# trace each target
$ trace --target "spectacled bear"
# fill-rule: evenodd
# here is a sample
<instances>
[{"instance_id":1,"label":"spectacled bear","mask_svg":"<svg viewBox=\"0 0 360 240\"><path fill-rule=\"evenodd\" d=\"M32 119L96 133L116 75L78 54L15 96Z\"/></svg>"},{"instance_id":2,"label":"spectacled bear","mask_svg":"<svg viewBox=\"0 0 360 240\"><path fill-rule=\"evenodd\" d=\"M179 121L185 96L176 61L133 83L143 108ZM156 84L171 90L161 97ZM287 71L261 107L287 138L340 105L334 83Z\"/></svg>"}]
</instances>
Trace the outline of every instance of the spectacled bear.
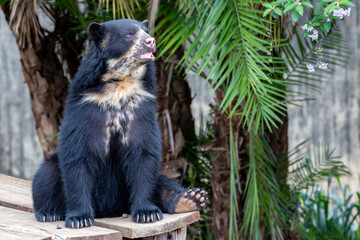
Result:
<instances>
[{"instance_id":1,"label":"spectacled bear","mask_svg":"<svg viewBox=\"0 0 360 240\"><path fill-rule=\"evenodd\" d=\"M64 118L60 130L60 137L58 149L40 167L34 177L32 188L35 214L38 221L47 222L65 220L65 227L78 228L94 225L94 217L115 217L130 212L133 221L141 223L153 222L163 219L163 213L172 213L192 211L204 208L208 200L207 192L198 188L187 190L174 181L165 176L159 174L162 154L161 137L156 117L155 102L156 81L154 59L155 39L149 35L147 20L140 22L133 20L124 19L105 22L101 24L93 23L88 27L88 34L91 42L87 55L82 62L69 88Z\"/></svg>"}]
</instances>

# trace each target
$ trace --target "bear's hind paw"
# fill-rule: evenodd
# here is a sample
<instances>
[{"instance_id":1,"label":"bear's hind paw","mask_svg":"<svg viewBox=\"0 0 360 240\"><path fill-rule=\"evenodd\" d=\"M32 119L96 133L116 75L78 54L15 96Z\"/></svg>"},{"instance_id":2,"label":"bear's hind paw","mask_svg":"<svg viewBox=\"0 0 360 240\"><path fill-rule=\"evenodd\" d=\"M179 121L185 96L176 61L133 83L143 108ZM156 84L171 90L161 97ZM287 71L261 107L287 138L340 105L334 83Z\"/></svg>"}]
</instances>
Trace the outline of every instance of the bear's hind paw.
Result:
<instances>
[{"instance_id":1,"label":"bear's hind paw","mask_svg":"<svg viewBox=\"0 0 360 240\"><path fill-rule=\"evenodd\" d=\"M183 194L178 201L178 202L175 206L174 212L177 213L189 212L194 211L199 211L204 208L205 208L208 201L208 192L199 188L192 188L194 189L190 189L184 193Z\"/></svg>"}]
</instances>

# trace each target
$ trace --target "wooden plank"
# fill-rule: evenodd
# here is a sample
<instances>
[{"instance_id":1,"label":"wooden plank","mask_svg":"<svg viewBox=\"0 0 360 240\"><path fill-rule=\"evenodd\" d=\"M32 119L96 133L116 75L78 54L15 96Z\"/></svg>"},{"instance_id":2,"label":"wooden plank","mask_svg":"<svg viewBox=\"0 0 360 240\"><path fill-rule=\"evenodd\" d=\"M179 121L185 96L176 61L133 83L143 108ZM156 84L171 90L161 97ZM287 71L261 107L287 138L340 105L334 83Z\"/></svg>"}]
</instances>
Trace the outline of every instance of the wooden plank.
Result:
<instances>
[{"instance_id":1,"label":"wooden plank","mask_svg":"<svg viewBox=\"0 0 360 240\"><path fill-rule=\"evenodd\" d=\"M112 229L120 232L124 238L138 238L159 235L164 233L171 232L184 227L199 220L200 216L198 211L193 212L169 215L171 214L164 214L164 219L158 222L142 224L132 222L131 217L125 218L109 218L95 219L95 226L97 226ZM31 195L31 182L24 180L0 174L0 206L5 206L24 211L33 212L33 203Z\"/></svg>"},{"instance_id":2,"label":"wooden plank","mask_svg":"<svg viewBox=\"0 0 360 240\"><path fill-rule=\"evenodd\" d=\"M9 207L20 210L29 212L33 212L33 204L31 186L31 182L29 181L13 177L1 174L0 175L0 206L4 206Z\"/></svg>"},{"instance_id":3,"label":"wooden plank","mask_svg":"<svg viewBox=\"0 0 360 240\"><path fill-rule=\"evenodd\" d=\"M174 231L180 228L186 227L188 225L199 220L200 219L200 215L198 211L186 213L176 214L164 214L164 219L160 221L152 223L136 223L131 220L131 217L125 218L108 218L96 219L95 224L97 226L112 229L119 231L124 238L141 238L149 236L153 236L162 234Z\"/></svg>"},{"instance_id":4,"label":"wooden plank","mask_svg":"<svg viewBox=\"0 0 360 240\"><path fill-rule=\"evenodd\" d=\"M20 239L21 236L26 235L26 238L21 238L23 239L69 239L76 240L74 239L105 240L109 240L122 239L120 232L113 230L94 226L89 228L73 229L65 228L64 221L48 223L41 223L36 221L34 214L12 209L4 207L0 207L0 239Z\"/></svg>"},{"instance_id":5,"label":"wooden plank","mask_svg":"<svg viewBox=\"0 0 360 240\"><path fill-rule=\"evenodd\" d=\"M170 240L168 239L175 240L186 240L187 227L186 229L186 227L182 227L184 228L177 229L171 232L170 232L155 236L143 238L142 240Z\"/></svg>"},{"instance_id":6,"label":"wooden plank","mask_svg":"<svg viewBox=\"0 0 360 240\"><path fill-rule=\"evenodd\" d=\"M17 230L11 229L8 228L10 227L0 225L0 239L13 240L25 240L23 239L30 240L51 240L51 236L49 235L44 237L44 235L43 234L31 233Z\"/></svg>"}]
</instances>

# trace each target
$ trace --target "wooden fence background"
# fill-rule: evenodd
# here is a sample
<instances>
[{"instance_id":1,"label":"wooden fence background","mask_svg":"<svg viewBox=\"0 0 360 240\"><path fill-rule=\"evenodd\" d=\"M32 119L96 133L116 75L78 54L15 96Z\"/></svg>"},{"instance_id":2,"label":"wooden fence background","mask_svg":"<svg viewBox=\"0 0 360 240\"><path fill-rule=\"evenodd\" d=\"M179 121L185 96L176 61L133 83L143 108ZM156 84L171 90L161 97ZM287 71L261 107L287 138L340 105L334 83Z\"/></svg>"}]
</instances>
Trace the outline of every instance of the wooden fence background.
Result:
<instances>
[{"instance_id":1,"label":"wooden fence background","mask_svg":"<svg viewBox=\"0 0 360 240\"><path fill-rule=\"evenodd\" d=\"M41 162L43 157L42 151L35 130L35 126L31 108L29 92L22 73L19 50L16 44L15 39L7 24L3 13L0 9L0 102L0 173L11 175L27 179L31 179L34 173Z\"/></svg>"},{"instance_id":2,"label":"wooden fence background","mask_svg":"<svg viewBox=\"0 0 360 240\"><path fill-rule=\"evenodd\" d=\"M314 101L300 102L301 107L291 106L288 111L289 123L289 128L288 132L289 142L289 149L293 148L302 141L306 139L311 139L312 146L316 148L320 144L328 144L331 149L335 149L335 156L339 156L350 169L352 173L351 177L344 178L344 183L351 183L351 190L360 190L359 180L360 166L360 59L360 5L355 8L352 8L350 17L346 17L339 25L347 45L351 53L348 57L348 62L345 68L329 64L329 68L335 68L335 73L333 77L321 83L321 90L317 91L313 90L309 87L303 86L292 87L293 90L307 93L309 98L314 98Z\"/></svg>"}]
</instances>

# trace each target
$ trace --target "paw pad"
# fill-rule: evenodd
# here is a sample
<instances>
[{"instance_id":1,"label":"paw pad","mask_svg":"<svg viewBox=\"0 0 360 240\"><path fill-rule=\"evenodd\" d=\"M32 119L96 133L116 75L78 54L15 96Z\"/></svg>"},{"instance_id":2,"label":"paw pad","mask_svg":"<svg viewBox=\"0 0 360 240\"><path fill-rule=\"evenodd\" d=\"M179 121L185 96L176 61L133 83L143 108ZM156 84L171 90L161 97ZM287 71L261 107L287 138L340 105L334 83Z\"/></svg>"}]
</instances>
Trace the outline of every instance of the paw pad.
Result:
<instances>
[{"instance_id":1,"label":"paw pad","mask_svg":"<svg viewBox=\"0 0 360 240\"><path fill-rule=\"evenodd\" d=\"M177 213L195 211L203 209L206 205L208 201L208 194L206 191L199 188L193 188L184 193L175 206L175 208L174 212Z\"/></svg>"}]
</instances>

